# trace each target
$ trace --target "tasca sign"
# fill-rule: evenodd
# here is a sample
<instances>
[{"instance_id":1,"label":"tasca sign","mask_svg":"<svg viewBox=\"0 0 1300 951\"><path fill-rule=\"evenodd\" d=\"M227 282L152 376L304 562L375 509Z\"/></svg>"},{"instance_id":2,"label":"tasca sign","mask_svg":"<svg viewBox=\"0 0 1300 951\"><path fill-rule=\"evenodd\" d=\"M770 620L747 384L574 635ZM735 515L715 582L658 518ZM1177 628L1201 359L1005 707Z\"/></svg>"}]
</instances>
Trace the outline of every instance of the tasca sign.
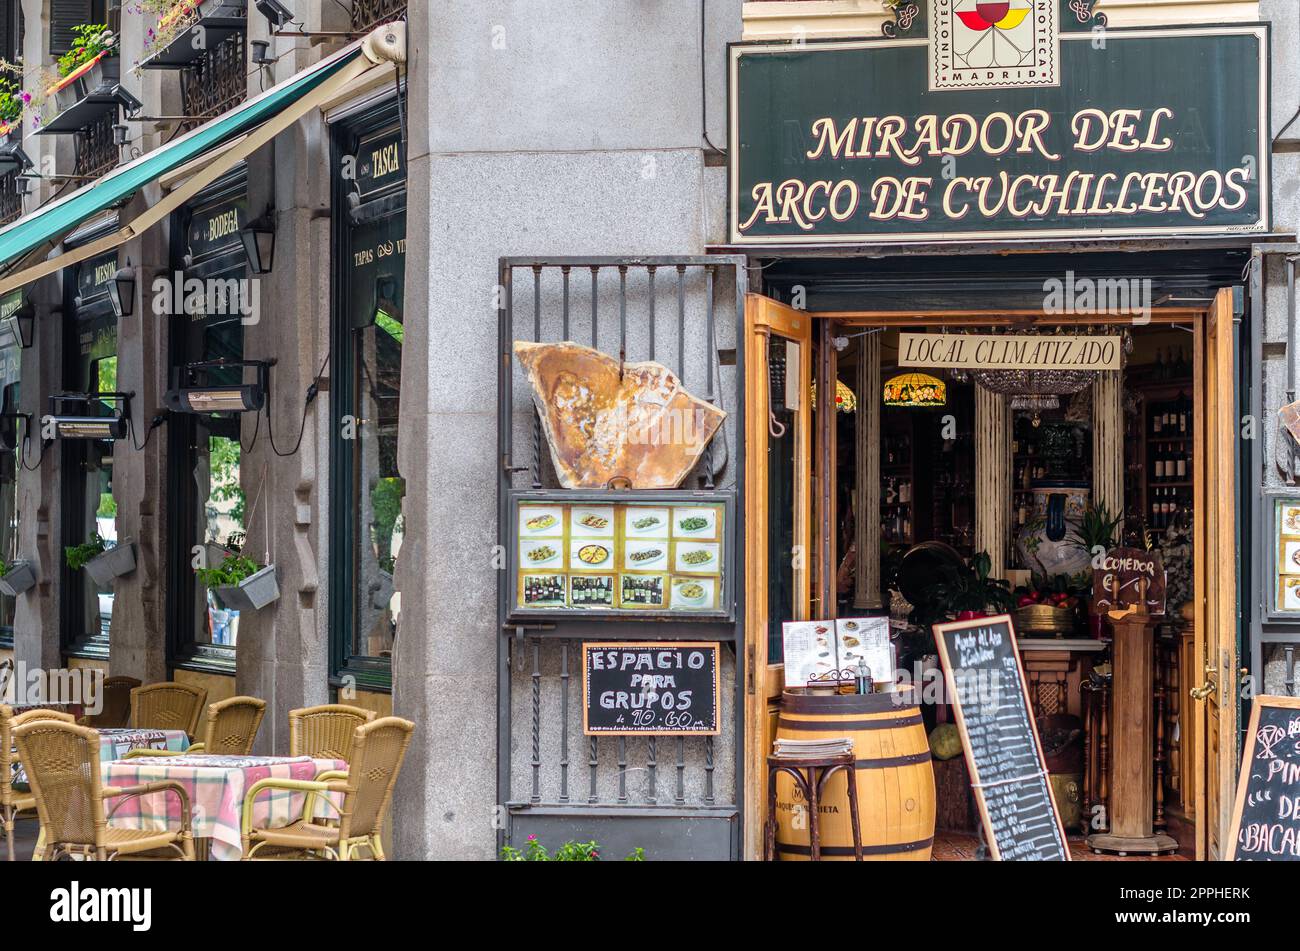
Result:
<instances>
[{"instance_id":1,"label":"tasca sign","mask_svg":"<svg viewBox=\"0 0 1300 951\"><path fill-rule=\"evenodd\" d=\"M987 335L902 332L899 336L898 365L902 367L1039 370L1043 369L1074 370L1119 370L1122 366L1122 338L1117 336L1019 335Z\"/></svg>"},{"instance_id":2,"label":"tasca sign","mask_svg":"<svg viewBox=\"0 0 1300 951\"><path fill-rule=\"evenodd\" d=\"M931 89L928 30L943 29L944 19L919 16L908 34L889 39L772 45L737 44L731 48L730 236L738 245L862 244L964 240L1255 233L1268 228L1268 26L1252 24L1195 27L1061 31L1053 40L1052 85ZM1011 13L973 33L962 0L943 4L959 7L954 25L1004 54L1027 18L1010 30Z\"/></svg>"}]
</instances>

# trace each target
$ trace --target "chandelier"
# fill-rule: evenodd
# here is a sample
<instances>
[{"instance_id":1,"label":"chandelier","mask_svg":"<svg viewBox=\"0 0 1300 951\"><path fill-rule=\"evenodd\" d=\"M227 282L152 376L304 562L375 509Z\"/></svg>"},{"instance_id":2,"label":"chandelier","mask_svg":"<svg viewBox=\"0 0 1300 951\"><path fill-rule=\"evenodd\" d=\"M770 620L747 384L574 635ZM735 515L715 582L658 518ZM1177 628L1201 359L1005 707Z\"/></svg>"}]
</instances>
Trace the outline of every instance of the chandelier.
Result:
<instances>
[{"instance_id":1,"label":"chandelier","mask_svg":"<svg viewBox=\"0 0 1300 951\"><path fill-rule=\"evenodd\" d=\"M1010 410L1034 413L1034 424L1038 424L1038 413L1060 409L1060 397L1074 395L1088 388L1096 379L1096 371L1052 369L1009 369L1005 370L970 370L970 375L974 382L986 389L1010 397ZM1123 335L1123 354L1131 352L1133 344L1130 335L1126 330ZM1029 331L1030 335L1051 333L1037 328Z\"/></svg>"},{"instance_id":2,"label":"chandelier","mask_svg":"<svg viewBox=\"0 0 1300 951\"><path fill-rule=\"evenodd\" d=\"M946 385L944 381L924 373L910 372L893 377L884 384L883 390L884 404L893 407L927 407L942 406L946 404Z\"/></svg>"}]
</instances>

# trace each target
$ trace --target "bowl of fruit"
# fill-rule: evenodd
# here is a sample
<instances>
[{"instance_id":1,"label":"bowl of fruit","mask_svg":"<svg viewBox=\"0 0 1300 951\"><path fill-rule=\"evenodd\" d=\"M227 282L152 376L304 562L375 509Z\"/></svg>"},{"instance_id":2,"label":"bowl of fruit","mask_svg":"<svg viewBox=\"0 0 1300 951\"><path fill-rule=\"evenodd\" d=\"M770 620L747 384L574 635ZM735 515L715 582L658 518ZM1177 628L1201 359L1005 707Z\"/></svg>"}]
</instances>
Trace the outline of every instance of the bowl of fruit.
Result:
<instances>
[{"instance_id":1,"label":"bowl of fruit","mask_svg":"<svg viewBox=\"0 0 1300 951\"><path fill-rule=\"evenodd\" d=\"M1016 631L1021 634L1036 634L1062 637L1074 631L1079 603L1079 598L1064 591L1025 590L1016 594L1017 607L1013 615Z\"/></svg>"}]
</instances>

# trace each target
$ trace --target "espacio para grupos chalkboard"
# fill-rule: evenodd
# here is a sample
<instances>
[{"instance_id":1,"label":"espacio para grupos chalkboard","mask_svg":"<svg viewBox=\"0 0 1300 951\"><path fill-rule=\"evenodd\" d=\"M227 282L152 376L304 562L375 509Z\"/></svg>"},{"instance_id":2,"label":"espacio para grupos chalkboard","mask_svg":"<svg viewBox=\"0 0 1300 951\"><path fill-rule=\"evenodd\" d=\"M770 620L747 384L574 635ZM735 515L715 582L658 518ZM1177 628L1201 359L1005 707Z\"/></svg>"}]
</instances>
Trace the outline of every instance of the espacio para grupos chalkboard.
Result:
<instances>
[{"instance_id":1,"label":"espacio para grupos chalkboard","mask_svg":"<svg viewBox=\"0 0 1300 951\"><path fill-rule=\"evenodd\" d=\"M589 735L716 735L720 732L718 642L609 642L584 644L584 734Z\"/></svg>"}]
</instances>

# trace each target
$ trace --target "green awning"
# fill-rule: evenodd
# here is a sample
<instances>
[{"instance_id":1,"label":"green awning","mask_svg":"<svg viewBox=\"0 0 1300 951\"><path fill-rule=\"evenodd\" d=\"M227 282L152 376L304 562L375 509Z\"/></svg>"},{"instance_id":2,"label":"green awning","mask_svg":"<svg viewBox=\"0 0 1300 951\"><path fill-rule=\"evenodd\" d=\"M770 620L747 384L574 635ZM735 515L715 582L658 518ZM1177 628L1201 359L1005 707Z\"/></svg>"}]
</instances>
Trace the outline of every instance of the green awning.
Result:
<instances>
[{"instance_id":1,"label":"green awning","mask_svg":"<svg viewBox=\"0 0 1300 951\"><path fill-rule=\"evenodd\" d=\"M41 261L0 278L0 294L96 254L104 253L145 231L307 113L360 81L367 72L405 59L405 33L395 40L394 25L387 25L382 39L373 35L355 43L239 107L83 187L67 197L43 206L0 231L0 267L8 266L45 245L52 245L102 210L126 200L148 184L215 150L244 137L164 198L114 234L53 259Z\"/></svg>"}]
</instances>

